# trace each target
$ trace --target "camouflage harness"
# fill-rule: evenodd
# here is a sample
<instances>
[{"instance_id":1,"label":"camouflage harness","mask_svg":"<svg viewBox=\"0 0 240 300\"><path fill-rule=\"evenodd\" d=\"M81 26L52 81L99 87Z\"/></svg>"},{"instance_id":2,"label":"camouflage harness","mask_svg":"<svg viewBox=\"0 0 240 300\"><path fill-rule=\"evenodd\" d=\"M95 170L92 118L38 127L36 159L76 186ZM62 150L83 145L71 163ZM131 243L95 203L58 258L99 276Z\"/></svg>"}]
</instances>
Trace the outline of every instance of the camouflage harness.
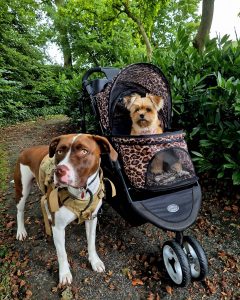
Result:
<instances>
[{"instance_id":1,"label":"camouflage harness","mask_svg":"<svg viewBox=\"0 0 240 300\"><path fill-rule=\"evenodd\" d=\"M89 185L97 178L98 174L100 178L100 183L97 191L93 194L89 188L84 189L83 197L85 195L85 199L80 199L76 197L69 192L67 187L56 187L53 182L53 175L55 168L54 158L50 158L47 154L42 161L39 170L39 177L37 181L40 189L44 195L42 196L41 201L41 206L44 219L46 233L51 236L51 229L49 220L47 210L51 213L51 223L53 227L55 223L55 214L59 209L63 205L73 212L77 217L78 223L82 223L86 220L89 220L97 216L93 214L100 201L105 195L105 188L104 181L108 180L111 185L112 191L112 197L116 195L115 187L112 182L108 179L103 177L103 173L101 167L99 171L89 184ZM89 197L86 197L87 193Z\"/></svg>"}]
</instances>

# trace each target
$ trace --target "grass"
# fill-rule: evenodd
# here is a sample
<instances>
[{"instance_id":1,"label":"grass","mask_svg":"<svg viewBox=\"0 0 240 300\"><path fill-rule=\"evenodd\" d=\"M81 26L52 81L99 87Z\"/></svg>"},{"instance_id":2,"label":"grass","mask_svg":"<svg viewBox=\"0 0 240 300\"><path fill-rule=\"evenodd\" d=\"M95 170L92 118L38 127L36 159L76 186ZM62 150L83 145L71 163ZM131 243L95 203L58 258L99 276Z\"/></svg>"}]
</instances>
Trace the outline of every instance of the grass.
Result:
<instances>
[{"instance_id":1,"label":"grass","mask_svg":"<svg viewBox=\"0 0 240 300\"><path fill-rule=\"evenodd\" d=\"M7 300L12 298L11 295L11 282L9 272L9 267L8 263L5 262L4 264L1 264L0 275L0 300ZM1 248L0 246L0 257L3 258L7 255L8 250L6 246L2 246Z\"/></svg>"},{"instance_id":2,"label":"grass","mask_svg":"<svg viewBox=\"0 0 240 300\"><path fill-rule=\"evenodd\" d=\"M12 298L11 295L11 284L10 279L9 268L5 265L6 264L1 262L0 265L0 300L7 300ZM5 150L3 145L0 145L0 179L1 177L0 184L0 194L6 192L7 188L7 180L9 173L9 163L8 158L7 151ZM7 254L9 250L8 249L6 245L0 245L0 258L3 259ZM5 224L4 223L5 219L1 216L0 221L0 229L5 228ZM5 204L4 201L0 201L0 213L4 208Z\"/></svg>"},{"instance_id":3,"label":"grass","mask_svg":"<svg viewBox=\"0 0 240 300\"><path fill-rule=\"evenodd\" d=\"M3 193L4 192L7 190L7 178L9 174L9 164L7 152L3 147L3 145L0 145L0 179L1 177L0 184L0 189Z\"/></svg>"}]
</instances>

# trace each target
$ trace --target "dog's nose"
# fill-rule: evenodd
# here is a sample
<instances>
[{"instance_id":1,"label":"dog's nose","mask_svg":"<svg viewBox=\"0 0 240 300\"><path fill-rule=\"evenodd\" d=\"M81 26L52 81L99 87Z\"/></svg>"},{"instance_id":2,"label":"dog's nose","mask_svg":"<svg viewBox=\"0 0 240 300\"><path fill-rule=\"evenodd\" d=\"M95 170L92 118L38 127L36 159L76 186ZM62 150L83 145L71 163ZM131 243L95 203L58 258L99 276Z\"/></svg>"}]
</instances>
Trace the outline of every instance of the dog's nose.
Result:
<instances>
[{"instance_id":1,"label":"dog's nose","mask_svg":"<svg viewBox=\"0 0 240 300\"><path fill-rule=\"evenodd\" d=\"M140 114L140 118L143 119L144 119L144 114Z\"/></svg>"},{"instance_id":2,"label":"dog's nose","mask_svg":"<svg viewBox=\"0 0 240 300\"><path fill-rule=\"evenodd\" d=\"M58 177L62 177L62 176L66 175L66 174L69 170L67 166L63 165L58 165L56 169L56 174Z\"/></svg>"}]
</instances>

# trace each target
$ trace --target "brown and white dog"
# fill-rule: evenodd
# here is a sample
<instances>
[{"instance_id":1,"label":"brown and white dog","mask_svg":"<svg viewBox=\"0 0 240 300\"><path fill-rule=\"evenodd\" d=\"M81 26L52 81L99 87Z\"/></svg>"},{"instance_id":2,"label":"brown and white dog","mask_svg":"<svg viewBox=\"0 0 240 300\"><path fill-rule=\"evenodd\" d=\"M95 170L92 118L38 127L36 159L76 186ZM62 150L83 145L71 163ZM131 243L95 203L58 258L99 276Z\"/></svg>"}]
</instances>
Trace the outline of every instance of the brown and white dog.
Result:
<instances>
[{"instance_id":1,"label":"brown and white dog","mask_svg":"<svg viewBox=\"0 0 240 300\"><path fill-rule=\"evenodd\" d=\"M54 185L62 187L66 187L70 194L77 199L81 198L81 194L85 191L86 199L90 197L90 193L94 194L98 190L100 183L99 171L100 163L100 156L102 152L108 152L112 160L117 160L117 153L113 148L106 138L95 135L85 134L71 134L59 136L53 139L49 146L37 146L23 150L20 155L16 167L14 177L17 205L17 233L16 238L23 241L27 235L24 223L24 211L25 203L31 189L33 178L39 179L39 168L44 157L48 154L50 158L52 157L55 162L54 179ZM52 225L53 240L56 248L59 266L59 283L63 284L72 283L72 278L65 248L65 227L78 217L70 210L66 206L62 205L54 216L54 225ZM105 266L97 254L95 246L97 217L97 213L102 203L101 198L91 218L85 221L86 232L88 245L88 258L94 271L101 272L105 271ZM52 217L47 208L49 218Z\"/></svg>"},{"instance_id":2,"label":"brown and white dog","mask_svg":"<svg viewBox=\"0 0 240 300\"><path fill-rule=\"evenodd\" d=\"M161 126L161 123L158 117L158 113L163 107L164 102L162 97L150 94L146 94L146 96L142 98L139 94L135 93L129 96L125 96L123 99L126 107L130 112L130 116L132 121L131 135L141 135L156 134L160 134L164 132Z\"/></svg>"}]
</instances>

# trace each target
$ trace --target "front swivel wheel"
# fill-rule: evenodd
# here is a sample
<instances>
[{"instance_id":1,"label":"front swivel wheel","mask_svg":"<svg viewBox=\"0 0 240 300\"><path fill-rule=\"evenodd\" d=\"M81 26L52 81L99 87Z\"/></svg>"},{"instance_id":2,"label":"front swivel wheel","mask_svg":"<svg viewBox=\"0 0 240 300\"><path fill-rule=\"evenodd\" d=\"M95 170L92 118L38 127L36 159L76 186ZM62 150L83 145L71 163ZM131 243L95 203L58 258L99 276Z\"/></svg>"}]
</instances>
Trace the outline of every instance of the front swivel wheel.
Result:
<instances>
[{"instance_id":1,"label":"front swivel wheel","mask_svg":"<svg viewBox=\"0 0 240 300\"><path fill-rule=\"evenodd\" d=\"M184 236L183 239L183 249L187 256L190 265L191 275L194 280L196 280L200 281L204 280L208 273L208 263L206 255L202 247L198 241L192 237L190 236Z\"/></svg>"},{"instance_id":2,"label":"front swivel wheel","mask_svg":"<svg viewBox=\"0 0 240 300\"><path fill-rule=\"evenodd\" d=\"M188 285L191 280L191 274L190 267L187 256L186 255L184 251L178 243L174 241L168 241L164 243L162 250L164 264L167 272L170 277L175 284L183 287Z\"/></svg>"}]
</instances>

